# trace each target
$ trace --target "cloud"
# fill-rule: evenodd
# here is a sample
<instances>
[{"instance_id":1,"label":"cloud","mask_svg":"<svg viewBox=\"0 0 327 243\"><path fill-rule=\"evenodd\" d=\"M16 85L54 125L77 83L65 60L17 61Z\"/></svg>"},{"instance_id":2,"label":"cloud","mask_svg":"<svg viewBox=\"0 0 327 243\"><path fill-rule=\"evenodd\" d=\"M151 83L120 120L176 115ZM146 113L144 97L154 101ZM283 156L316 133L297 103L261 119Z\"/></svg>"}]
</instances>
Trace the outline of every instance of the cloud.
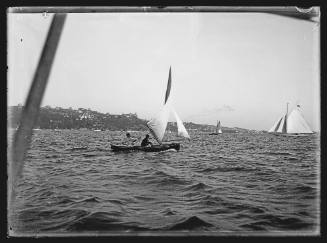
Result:
<instances>
[{"instance_id":1,"label":"cloud","mask_svg":"<svg viewBox=\"0 0 327 243\"><path fill-rule=\"evenodd\" d=\"M224 105L221 107L213 109L213 111L218 112L228 112L235 111L235 109L228 105Z\"/></svg>"},{"instance_id":2,"label":"cloud","mask_svg":"<svg viewBox=\"0 0 327 243\"><path fill-rule=\"evenodd\" d=\"M232 107L224 104L223 106L210 109L204 109L200 112L189 116L188 119L193 118L203 117L207 117L215 115L218 113L221 113L232 112L236 110Z\"/></svg>"}]
</instances>

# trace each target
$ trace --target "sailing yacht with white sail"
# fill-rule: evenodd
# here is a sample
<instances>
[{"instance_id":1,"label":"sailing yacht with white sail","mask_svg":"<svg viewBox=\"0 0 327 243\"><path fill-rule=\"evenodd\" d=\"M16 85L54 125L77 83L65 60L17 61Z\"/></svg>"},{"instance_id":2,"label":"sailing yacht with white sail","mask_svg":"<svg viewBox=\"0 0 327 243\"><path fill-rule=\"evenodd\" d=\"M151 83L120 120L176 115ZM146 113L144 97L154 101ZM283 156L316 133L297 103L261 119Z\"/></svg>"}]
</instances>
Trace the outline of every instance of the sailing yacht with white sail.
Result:
<instances>
[{"instance_id":1,"label":"sailing yacht with white sail","mask_svg":"<svg viewBox=\"0 0 327 243\"><path fill-rule=\"evenodd\" d=\"M213 133L208 134L210 135L215 135L222 134L221 125L220 121L217 121L216 131Z\"/></svg>"},{"instance_id":2,"label":"sailing yacht with white sail","mask_svg":"<svg viewBox=\"0 0 327 243\"><path fill-rule=\"evenodd\" d=\"M297 107L293 109L291 113L288 116L288 104L287 102L287 107L286 114L280 117L270 129L268 132L271 133L279 135L285 135L289 134L293 135L302 134L312 134L313 132L305 120L302 114L300 106L301 105L297 105Z\"/></svg>"},{"instance_id":3,"label":"sailing yacht with white sail","mask_svg":"<svg viewBox=\"0 0 327 243\"><path fill-rule=\"evenodd\" d=\"M150 147L133 146L111 145L111 149L114 151L128 151L139 150L147 152L154 152L166 150L170 149L174 149L178 151L180 148L180 143L163 143L163 140L165 133L170 113L174 113L173 114L176 120L177 126L177 136L184 137L190 139L190 137L182 121L179 117L177 113L171 104L171 100L170 95L172 83L171 74L171 68L170 66L168 80L164 103L162 108L158 115L147 122L147 126L149 130L159 144L160 145L153 145Z\"/></svg>"}]
</instances>

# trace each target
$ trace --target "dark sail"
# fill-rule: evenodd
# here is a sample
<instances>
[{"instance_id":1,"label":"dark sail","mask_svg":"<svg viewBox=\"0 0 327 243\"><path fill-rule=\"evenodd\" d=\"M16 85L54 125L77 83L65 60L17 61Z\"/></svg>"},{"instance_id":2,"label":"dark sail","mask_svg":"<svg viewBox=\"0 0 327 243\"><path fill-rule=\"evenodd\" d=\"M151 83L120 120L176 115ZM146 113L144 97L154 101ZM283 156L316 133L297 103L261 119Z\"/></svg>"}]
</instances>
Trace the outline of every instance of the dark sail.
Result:
<instances>
[{"instance_id":1,"label":"dark sail","mask_svg":"<svg viewBox=\"0 0 327 243\"><path fill-rule=\"evenodd\" d=\"M285 115L284 120L283 126L282 129L282 133L287 133L287 115Z\"/></svg>"},{"instance_id":2,"label":"dark sail","mask_svg":"<svg viewBox=\"0 0 327 243\"><path fill-rule=\"evenodd\" d=\"M284 117L281 117L277 125L273 131L273 132L277 132L281 122L283 118Z\"/></svg>"},{"instance_id":3,"label":"dark sail","mask_svg":"<svg viewBox=\"0 0 327 243\"><path fill-rule=\"evenodd\" d=\"M167 86L165 98L165 101L164 103L165 105L169 97L171 88L171 68L170 66L169 72L169 76Z\"/></svg>"}]
</instances>

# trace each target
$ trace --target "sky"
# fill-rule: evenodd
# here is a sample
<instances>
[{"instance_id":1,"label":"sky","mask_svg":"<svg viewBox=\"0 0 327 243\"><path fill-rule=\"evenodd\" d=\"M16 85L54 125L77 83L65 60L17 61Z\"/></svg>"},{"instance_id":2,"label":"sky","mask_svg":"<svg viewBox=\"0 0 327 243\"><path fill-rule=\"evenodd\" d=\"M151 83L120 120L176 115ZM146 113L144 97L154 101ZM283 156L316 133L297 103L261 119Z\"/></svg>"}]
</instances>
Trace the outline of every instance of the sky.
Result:
<instances>
[{"instance_id":1,"label":"sky","mask_svg":"<svg viewBox=\"0 0 327 243\"><path fill-rule=\"evenodd\" d=\"M300 103L305 119L314 131L320 131L320 114L319 23L264 13L83 13L81 14L68 14L64 27L41 106L49 105L55 107L89 108L100 112L113 114L136 113L140 118L149 119L158 113L163 104L170 65L172 69L172 78L171 101L180 118L185 122L192 122L204 124L216 124L220 119L222 126L262 130L269 130L278 118L286 112L286 103L289 102L289 111ZM26 14L8 13L8 77L7 82L8 105L24 104L53 15L49 14Z\"/></svg>"}]
</instances>

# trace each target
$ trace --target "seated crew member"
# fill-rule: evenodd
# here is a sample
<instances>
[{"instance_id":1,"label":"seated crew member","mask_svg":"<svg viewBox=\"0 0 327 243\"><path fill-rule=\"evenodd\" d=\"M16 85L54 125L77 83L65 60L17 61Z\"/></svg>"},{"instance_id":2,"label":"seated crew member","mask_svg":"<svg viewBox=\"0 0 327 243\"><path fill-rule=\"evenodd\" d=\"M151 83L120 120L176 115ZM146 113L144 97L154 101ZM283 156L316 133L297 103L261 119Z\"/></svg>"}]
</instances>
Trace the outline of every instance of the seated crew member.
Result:
<instances>
[{"instance_id":1,"label":"seated crew member","mask_svg":"<svg viewBox=\"0 0 327 243\"><path fill-rule=\"evenodd\" d=\"M124 141L124 144L130 146L134 145L134 143L138 140L136 139L131 137L130 133L127 132L126 135L126 137Z\"/></svg>"},{"instance_id":2,"label":"seated crew member","mask_svg":"<svg viewBox=\"0 0 327 243\"><path fill-rule=\"evenodd\" d=\"M142 147L149 146L149 145L152 146L152 144L149 140L150 135L149 137L148 133L145 138L142 140L141 145Z\"/></svg>"}]
</instances>

